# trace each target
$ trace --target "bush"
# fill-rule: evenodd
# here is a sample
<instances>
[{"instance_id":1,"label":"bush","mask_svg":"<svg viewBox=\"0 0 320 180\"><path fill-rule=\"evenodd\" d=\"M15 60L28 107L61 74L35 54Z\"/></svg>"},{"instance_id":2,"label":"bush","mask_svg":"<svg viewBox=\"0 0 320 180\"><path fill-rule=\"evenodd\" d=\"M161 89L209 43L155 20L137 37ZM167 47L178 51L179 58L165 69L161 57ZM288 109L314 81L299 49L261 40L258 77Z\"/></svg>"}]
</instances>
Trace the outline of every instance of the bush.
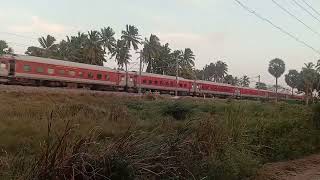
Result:
<instances>
[{"instance_id":1,"label":"bush","mask_svg":"<svg viewBox=\"0 0 320 180\"><path fill-rule=\"evenodd\" d=\"M319 129L320 129L320 103L318 103L314 105L313 108L313 122L316 128Z\"/></svg>"},{"instance_id":2,"label":"bush","mask_svg":"<svg viewBox=\"0 0 320 180\"><path fill-rule=\"evenodd\" d=\"M193 110L194 106L188 103L184 102L173 102L175 103L171 103L164 107L162 111L164 115L169 115L173 117L174 119L179 120L185 120L189 114L190 115L192 112L192 108Z\"/></svg>"}]
</instances>

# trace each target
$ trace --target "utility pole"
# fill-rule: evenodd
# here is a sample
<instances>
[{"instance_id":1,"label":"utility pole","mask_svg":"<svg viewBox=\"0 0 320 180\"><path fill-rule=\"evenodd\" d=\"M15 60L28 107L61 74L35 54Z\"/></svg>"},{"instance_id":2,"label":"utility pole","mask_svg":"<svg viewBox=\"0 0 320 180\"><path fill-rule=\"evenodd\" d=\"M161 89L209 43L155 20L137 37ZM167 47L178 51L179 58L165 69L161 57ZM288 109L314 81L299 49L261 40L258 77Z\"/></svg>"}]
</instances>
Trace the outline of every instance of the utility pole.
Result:
<instances>
[{"instance_id":1,"label":"utility pole","mask_svg":"<svg viewBox=\"0 0 320 180\"><path fill-rule=\"evenodd\" d=\"M260 82L261 77L262 76L258 75L258 89L260 89L261 81Z\"/></svg>"},{"instance_id":2,"label":"utility pole","mask_svg":"<svg viewBox=\"0 0 320 180\"><path fill-rule=\"evenodd\" d=\"M140 96L142 92L141 91L141 81L142 67L142 52L140 52L140 56L139 60L140 58L139 65L139 77L138 84L139 82L138 92Z\"/></svg>"},{"instance_id":3,"label":"utility pole","mask_svg":"<svg viewBox=\"0 0 320 180\"><path fill-rule=\"evenodd\" d=\"M178 57L176 60L176 83L175 92L175 96L178 96L178 82L179 84L178 78L179 70Z\"/></svg>"}]
</instances>

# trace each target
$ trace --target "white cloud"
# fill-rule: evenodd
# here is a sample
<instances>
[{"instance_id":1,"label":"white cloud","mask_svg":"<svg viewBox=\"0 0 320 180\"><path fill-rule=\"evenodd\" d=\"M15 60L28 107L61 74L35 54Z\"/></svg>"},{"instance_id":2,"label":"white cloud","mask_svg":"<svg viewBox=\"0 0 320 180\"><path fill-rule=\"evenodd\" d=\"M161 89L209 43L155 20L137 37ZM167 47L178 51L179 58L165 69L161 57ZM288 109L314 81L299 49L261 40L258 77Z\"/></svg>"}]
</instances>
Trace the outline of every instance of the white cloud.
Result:
<instances>
[{"instance_id":1,"label":"white cloud","mask_svg":"<svg viewBox=\"0 0 320 180\"><path fill-rule=\"evenodd\" d=\"M35 32L48 33L48 34L53 33L64 33L66 32L68 28L65 26L60 24L52 23L40 18L37 16L33 16L31 17L31 21L29 24L19 25L14 25L9 27L9 30L16 32L23 33Z\"/></svg>"}]
</instances>

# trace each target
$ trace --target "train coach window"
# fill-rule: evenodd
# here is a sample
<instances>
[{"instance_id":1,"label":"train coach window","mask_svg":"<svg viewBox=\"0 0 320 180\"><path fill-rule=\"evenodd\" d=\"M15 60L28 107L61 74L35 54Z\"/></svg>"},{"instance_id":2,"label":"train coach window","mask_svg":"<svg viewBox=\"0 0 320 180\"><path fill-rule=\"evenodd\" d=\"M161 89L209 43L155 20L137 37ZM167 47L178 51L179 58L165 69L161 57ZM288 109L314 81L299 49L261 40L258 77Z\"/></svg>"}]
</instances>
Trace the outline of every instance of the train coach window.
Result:
<instances>
[{"instance_id":1,"label":"train coach window","mask_svg":"<svg viewBox=\"0 0 320 180\"><path fill-rule=\"evenodd\" d=\"M108 81L110 80L110 75L106 74L105 76L105 80Z\"/></svg>"},{"instance_id":2,"label":"train coach window","mask_svg":"<svg viewBox=\"0 0 320 180\"><path fill-rule=\"evenodd\" d=\"M88 74L88 78L92 79L93 77L93 73L89 72Z\"/></svg>"},{"instance_id":3,"label":"train coach window","mask_svg":"<svg viewBox=\"0 0 320 180\"><path fill-rule=\"evenodd\" d=\"M54 74L54 69L50 68L47 69L48 74Z\"/></svg>"},{"instance_id":4,"label":"train coach window","mask_svg":"<svg viewBox=\"0 0 320 180\"><path fill-rule=\"evenodd\" d=\"M79 77L83 77L83 72L78 72Z\"/></svg>"},{"instance_id":5,"label":"train coach window","mask_svg":"<svg viewBox=\"0 0 320 180\"><path fill-rule=\"evenodd\" d=\"M67 73L71 76L75 76L75 71L70 71Z\"/></svg>"},{"instance_id":6,"label":"train coach window","mask_svg":"<svg viewBox=\"0 0 320 180\"><path fill-rule=\"evenodd\" d=\"M163 85L163 83L164 82L160 81L160 85Z\"/></svg>"},{"instance_id":7,"label":"train coach window","mask_svg":"<svg viewBox=\"0 0 320 180\"><path fill-rule=\"evenodd\" d=\"M43 73L44 71L43 67L37 67L36 70L37 73Z\"/></svg>"},{"instance_id":8,"label":"train coach window","mask_svg":"<svg viewBox=\"0 0 320 180\"><path fill-rule=\"evenodd\" d=\"M149 80L149 84L152 84L152 80Z\"/></svg>"},{"instance_id":9,"label":"train coach window","mask_svg":"<svg viewBox=\"0 0 320 180\"><path fill-rule=\"evenodd\" d=\"M6 67L6 65L3 61L0 65L1 70L2 69L5 69Z\"/></svg>"},{"instance_id":10,"label":"train coach window","mask_svg":"<svg viewBox=\"0 0 320 180\"><path fill-rule=\"evenodd\" d=\"M58 72L60 75L64 75L65 74L65 70L59 70Z\"/></svg>"},{"instance_id":11,"label":"train coach window","mask_svg":"<svg viewBox=\"0 0 320 180\"><path fill-rule=\"evenodd\" d=\"M24 69L25 72L30 72L31 70L31 66L29 65L24 65L23 69Z\"/></svg>"},{"instance_id":12,"label":"train coach window","mask_svg":"<svg viewBox=\"0 0 320 180\"><path fill-rule=\"evenodd\" d=\"M143 83L144 84L148 83L147 82L144 78Z\"/></svg>"},{"instance_id":13,"label":"train coach window","mask_svg":"<svg viewBox=\"0 0 320 180\"><path fill-rule=\"evenodd\" d=\"M184 84L184 87L187 87L187 84Z\"/></svg>"},{"instance_id":14,"label":"train coach window","mask_svg":"<svg viewBox=\"0 0 320 180\"><path fill-rule=\"evenodd\" d=\"M153 82L157 85L158 83L158 81Z\"/></svg>"},{"instance_id":15,"label":"train coach window","mask_svg":"<svg viewBox=\"0 0 320 180\"><path fill-rule=\"evenodd\" d=\"M102 74L97 74L97 79L100 80L102 79Z\"/></svg>"}]
</instances>

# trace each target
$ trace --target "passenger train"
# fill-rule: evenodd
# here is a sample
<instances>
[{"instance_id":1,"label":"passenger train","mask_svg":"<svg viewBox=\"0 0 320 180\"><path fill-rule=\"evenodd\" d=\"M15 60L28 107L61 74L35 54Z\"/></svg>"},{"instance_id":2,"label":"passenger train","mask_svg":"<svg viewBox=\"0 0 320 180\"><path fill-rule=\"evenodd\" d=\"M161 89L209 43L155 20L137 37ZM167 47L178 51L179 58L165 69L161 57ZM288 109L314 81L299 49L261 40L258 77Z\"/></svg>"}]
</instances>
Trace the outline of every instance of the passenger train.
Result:
<instances>
[{"instance_id":1,"label":"passenger train","mask_svg":"<svg viewBox=\"0 0 320 180\"><path fill-rule=\"evenodd\" d=\"M2 55L0 58L0 82L7 84L29 85L36 86L62 87L85 88L99 90L120 91L125 89L134 92L138 92L139 84L141 84L142 92L152 91L153 92L159 92L162 94L175 94L176 90L179 96L195 96L244 98L275 99L277 94L271 91L249 88L233 86L232 85L198 80L190 80L179 77L178 80L173 76L161 75L142 72L140 77L139 72L128 72L116 70L106 67L73 62L54 59L44 58L22 55ZM278 93L278 98L283 100L287 99L301 101L305 97L296 95L282 93Z\"/></svg>"}]
</instances>

